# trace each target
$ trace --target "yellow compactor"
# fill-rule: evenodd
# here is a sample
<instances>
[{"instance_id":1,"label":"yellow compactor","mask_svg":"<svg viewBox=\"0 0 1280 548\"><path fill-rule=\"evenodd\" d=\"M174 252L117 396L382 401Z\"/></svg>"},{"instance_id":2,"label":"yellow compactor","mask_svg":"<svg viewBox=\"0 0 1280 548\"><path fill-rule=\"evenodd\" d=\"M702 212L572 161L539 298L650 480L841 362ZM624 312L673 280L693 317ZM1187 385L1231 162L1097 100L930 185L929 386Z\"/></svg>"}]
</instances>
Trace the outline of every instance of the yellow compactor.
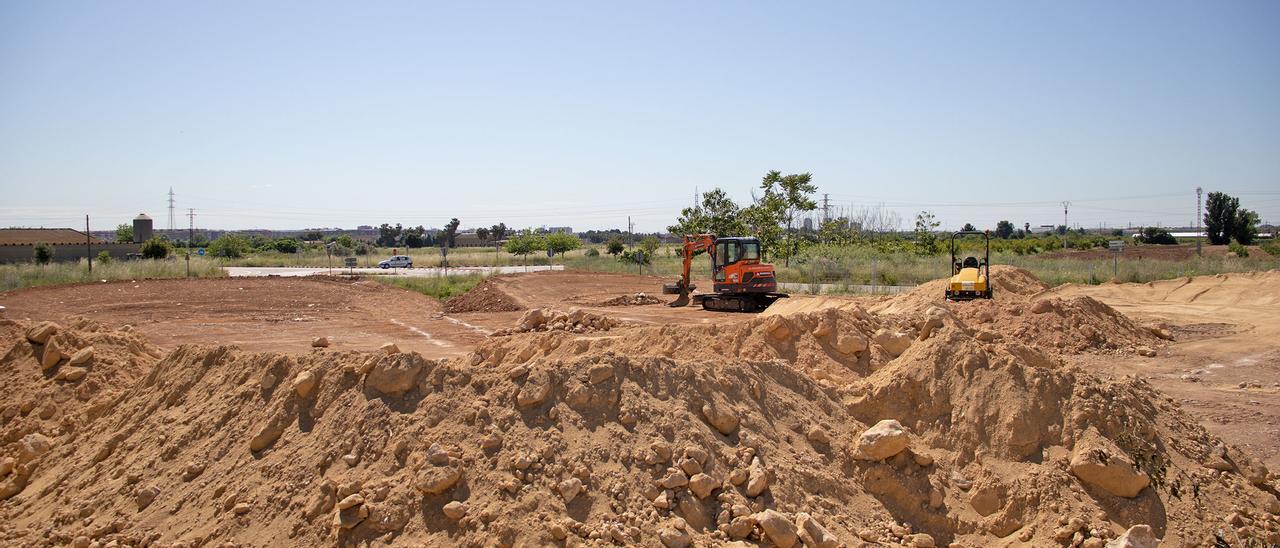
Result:
<instances>
[{"instance_id":1,"label":"yellow compactor","mask_svg":"<svg viewBox=\"0 0 1280 548\"><path fill-rule=\"evenodd\" d=\"M947 300L958 301L964 301L976 299L991 299L993 294L990 282L990 252L989 231L961 231L953 233L951 240L951 276L946 287L945 294ZM985 239L985 257L981 260L976 257L970 256L957 262L956 255L956 237L965 235L982 235Z\"/></svg>"}]
</instances>

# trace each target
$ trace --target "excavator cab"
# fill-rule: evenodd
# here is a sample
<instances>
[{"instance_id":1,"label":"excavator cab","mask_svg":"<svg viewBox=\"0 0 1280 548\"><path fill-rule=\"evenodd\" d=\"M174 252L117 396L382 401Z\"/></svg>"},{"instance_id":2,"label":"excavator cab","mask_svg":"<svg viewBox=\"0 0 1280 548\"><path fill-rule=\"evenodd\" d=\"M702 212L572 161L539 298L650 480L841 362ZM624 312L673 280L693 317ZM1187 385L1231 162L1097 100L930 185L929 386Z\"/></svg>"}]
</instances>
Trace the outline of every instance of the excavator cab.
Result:
<instances>
[{"instance_id":1,"label":"excavator cab","mask_svg":"<svg viewBox=\"0 0 1280 548\"><path fill-rule=\"evenodd\" d=\"M978 299L991 299L993 295L990 283L990 266L989 231L961 231L953 233L950 246L952 270L945 292L945 299L955 301ZM970 255L959 261L956 260L956 237L965 235L982 235L985 239L985 256L981 259Z\"/></svg>"},{"instance_id":2,"label":"excavator cab","mask_svg":"<svg viewBox=\"0 0 1280 548\"><path fill-rule=\"evenodd\" d=\"M685 306L692 302L708 310L755 311L764 309L775 300L788 296L777 292L777 283L773 266L762 262L762 252L758 239L751 237L728 237L718 238L709 234L686 235L682 252L684 261L682 275L676 283L663 285L663 293L680 295L677 299L668 304L673 307ZM691 295L692 290L696 288L690 281L690 272L692 257L704 251L710 255L712 268L713 293Z\"/></svg>"}]
</instances>

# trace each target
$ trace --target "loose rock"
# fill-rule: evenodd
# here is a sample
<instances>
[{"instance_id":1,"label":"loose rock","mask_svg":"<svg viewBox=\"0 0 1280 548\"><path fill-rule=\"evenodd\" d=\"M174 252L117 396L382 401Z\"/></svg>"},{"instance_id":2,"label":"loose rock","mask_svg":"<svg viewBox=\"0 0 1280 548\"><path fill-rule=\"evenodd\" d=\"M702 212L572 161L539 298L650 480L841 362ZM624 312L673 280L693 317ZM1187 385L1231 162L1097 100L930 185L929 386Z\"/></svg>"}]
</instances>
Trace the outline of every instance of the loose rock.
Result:
<instances>
[{"instance_id":1,"label":"loose rock","mask_svg":"<svg viewBox=\"0 0 1280 548\"><path fill-rule=\"evenodd\" d=\"M906 431L898 421L893 419L885 419L863 432L859 437L854 448L854 457L861 460L883 460L896 455L909 446L909 437Z\"/></svg>"}]
</instances>

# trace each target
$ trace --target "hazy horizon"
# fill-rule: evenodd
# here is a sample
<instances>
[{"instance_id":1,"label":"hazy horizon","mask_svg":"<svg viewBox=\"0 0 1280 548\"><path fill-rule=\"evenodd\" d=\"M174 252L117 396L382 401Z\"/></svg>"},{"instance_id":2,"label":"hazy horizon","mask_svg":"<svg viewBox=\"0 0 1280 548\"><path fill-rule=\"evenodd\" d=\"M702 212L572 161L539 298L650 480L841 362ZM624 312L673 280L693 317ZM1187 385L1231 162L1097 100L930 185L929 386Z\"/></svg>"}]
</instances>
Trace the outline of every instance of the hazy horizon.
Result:
<instances>
[{"instance_id":1,"label":"hazy horizon","mask_svg":"<svg viewBox=\"0 0 1280 548\"><path fill-rule=\"evenodd\" d=\"M1070 201L1071 226L1184 225L1195 222L1195 188L1232 193L1269 223L1280 223L1280 70L1280 4L1272 2L1017 3L722 3L607 6L581 2L541 4L306 3L0 2L0 215L0 226L83 227L85 213L104 231L144 211L166 229L168 188L174 187L177 228L187 227L186 209L195 208L197 226L218 229L294 229L389 224L438 227L457 216L465 229L502 222L511 227L571 226L576 230L624 228L629 214L640 233L663 230L699 191L720 187L744 205L767 170L813 173L820 201L828 193L834 212L883 204L900 215L905 230L919 210L933 210L945 228L996 223L1062 224L1062 201Z\"/></svg>"}]
</instances>

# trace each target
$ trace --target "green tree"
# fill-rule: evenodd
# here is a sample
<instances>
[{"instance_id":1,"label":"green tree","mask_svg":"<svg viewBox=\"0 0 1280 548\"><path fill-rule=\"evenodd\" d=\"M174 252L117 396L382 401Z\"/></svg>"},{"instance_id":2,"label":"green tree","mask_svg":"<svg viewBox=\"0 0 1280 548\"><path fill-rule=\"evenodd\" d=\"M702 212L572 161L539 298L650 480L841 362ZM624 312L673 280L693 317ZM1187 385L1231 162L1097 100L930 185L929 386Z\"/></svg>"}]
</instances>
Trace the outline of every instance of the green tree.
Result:
<instances>
[{"instance_id":1,"label":"green tree","mask_svg":"<svg viewBox=\"0 0 1280 548\"><path fill-rule=\"evenodd\" d=\"M1175 237L1166 229L1158 227L1146 227L1134 238L1141 243L1157 245L1175 245L1178 243Z\"/></svg>"},{"instance_id":2,"label":"green tree","mask_svg":"<svg viewBox=\"0 0 1280 548\"><path fill-rule=\"evenodd\" d=\"M273 247L277 252L290 254L295 253L298 251L301 245L297 239L291 238L281 238L273 241Z\"/></svg>"},{"instance_id":3,"label":"green tree","mask_svg":"<svg viewBox=\"0 0 1280 548\"><path fill-rule=\"evenodd\" d=\"M152 237L143 244L141 248L141 252L144 258L151 259L164 259L170 254L170 247L168 242L157 237Z\"/></svg>"},{"instance_id":4,"label":"green tree","mask_svg":"<svg viewBox=\"0 0 1280 548\"><path fill-rule=\"evenodd\" d=\"M490 229L483 227L475 229L475 233L478 239L482 242L486 242L490 234Z\"/></svg>"},{"instance_id":5,"label":"green tree","mask_svg":"<svg viewBox=\"0 0 1280 548\"><path fill-rule=\"evenodd\" d=\"M852 224L847 217L841 217L839 218L829 219L821 223L818 234L819 241L826 244L842 245L852 245L860 240L860 235L858 231L854 229Z\"/></svg>"},{"instance_id":6,"label":"green tree","mask_svg":"<svg viewBox=\"0 0 1280 548\"><path fill-rule=\"evenodd\" d=\"M976 231L976 228L970 223L965 223L962 228L961 230L964 231Z\"/></svg>"},{"instance_id":7,"label":"green tree","mask_svg":"<svg viewBox=\"0 0 1280 548\"><path fill-rule=\"evenodd\" d=\"M554 232L543 237L545 249L554 254L563 254L581 247L582 243L580 239L572 234L560 232Z\"/></svg>"},{"instance_id":8,"label":"green tree","mask_svg":"<svg viewBox=\"0 0 1280 548\"><path fill-rule=\"evenodd\" d=\"M1014 234L1014 226L1010 221L1002 220L997 223L995 231L996 238L1005 239L1009 239Z\"/></svg>"},{"instance_id":9,"label":"green tree","mask_svg":"<svg viewBox=\"0 0 1280 548\"><path fill-rule=\"evenodd\" d=\"M499 242L507 238L509 230L505 223L498 223L490 227L489 231L492 241Z\"/></svg>"},{"instance_id":10,"label":"green tree","mask_svg":"<svg viewBox=\"0 0 1280 548\"><path fill-rule=\"evenodd\" d=\"M940 253L940 246L938 240L934 231L940 226L940 222L936 221L935 215L929 211L921 211L917 216L915 222L914 237L917 253L924 256L931 256Z\"/></svg>"},{"instance_id":11,"label":"green tree","mask_svg":"<svg viewBox=\"0 0 1280 548\"><path fill-rule=\"evenodd\" d=\"M719 236L741 235L746 233L746 226L743 222L740 208L720 187L703 193L701 203L695 206L683 209L675 224L668 227L669 232L677 235L709 233Z\"/></svg>"},{"instance_id":12,"label":"green tree","mask_svg":"<svg viewBox=\"0 0 1280 548\"><path fill-rule=\"evenodd\" d=\"M606 252L616 258L619 254L623 252L625 248L625 244L620 236L612 236L605 244Z\"/></svg>"},{"instance_id":13,"label":"green tree","mask_svg":"<svg viewBox=\"0 0 1280 548\"><path fill-rule=\"evenodd\" d=\"M110 263L112 259L109 253L105 250L99 252L95 260L100 263L105 264Z\"/></svg>"},{"instance_id":14,"label":"green tree","mask_svg":"<svg viewBox=\"0 0 1280 548\"><path fill-rule=\"evenodd\" d=\"M515 235L507 239L505 246L505 250L509 253L520 256L526 260L528 255L545 249L545 245L541 236L532 233L532 231L527 231L522 234Z\"/></svg>"},{"instance_id":15,"label":"green tree","mask_svg":"<svg viewBox=\"0 0 1280 548\"><path fill-rule=\"evenodd\" d=\"M442 241L447 243L447 247L455 247L456 241L456 235L461 222L456 218L452 218L450 222L444 226L442 237Z\"/></svg>"},{"instance_id":16,"label":"green tree","mask_svg":"<svg viewBox=\"0 0 1280 548\"><path fill-rule=\"evenodd\" d=\"M1258 225L1260 221L1259 215L1255 212L1241 207L1236 214L1233 230L1233 235L1236 241L1242 245L1252 245L1258 234Z\"/></svg>"},{"instance_id":17,"label":"green tree","mask_svg":"<svg viewBox=\"0 0 1280 548\"><path fill-rule=\"evenodd\" d=\"M1206 210L1203 221L1209 242L1213 245L1225 245L1236 233L1236 223L1238 219L1239 200L1221 192L1210 192L1206 201Z\"/></svg>"},{"instance_id":18,"label":"green tree","mask_svg":"<svg viewBox=\"0 0 1280 548\"><path fill-rule=\"evenodd\" d=\"M54 256L54 248L48 244L38 243L33 247L33 257L37 264L47 264L51 262Z\"/></svg>"},{"instance_id":19,"label":"green tree","mask_svg":"<svg viewBox=\"0 0 1280 548\"><path fill-rule=\"evenodd\" d=\"M133 239L133 227L129 224L119 224L116 229L116 241L122 243L130 243Z\"/></svg>"},{"instance_id":20,"label":"green tree","mask_svg":"<svg viewBox=\"0 0 1280 548\"><path fill-rule=\"evenodd\" d=\"M785 225L786 229L785 235L784 258L789 265L789 258L797 252L797 236L793 221L798 213L812 211L818 206L812 196L818 188L812 182L812 175L808 173L783 175L777 170L766 173L762 180L761 187L765 194L763 200L767 214L759 216L757 220L766 223L769 217L777 218L777 225ZM767 248L773 245L766 245L766 239L773 239L766 234L760 236L762 247Z\"/></svg>"},{"instance_id":21,"label":"green tree","mask_svg":"<svg viewBox=\"0 0 1280 548\"><path fill-rule=\"evenodd\" d=\"M379 228L379 235L375 242L377 246L386 247L393 247L399 245L400 238L403 231L402 225L398 223L394 227L387 223L383 223Z\"/></svg>"},{"instance_id":22,"label":"green tree","mask_svg":"<svg viewBox=\"0 0 1280 548\"><path fill-rule=\"evenodd\" d=\"M249 243L245 238L232 234L224 234L211 242L208 247L209 256L227 258L239 258L250 252L250 247Z\"/></svg>"},{"instance_id":23,"label":"green tree","mask_svg":"<svg viewBox=\"0 0 1280 548\"><path fill-rule=\"evenodd\" d=\"M655 235L650 235L644 237L637 246L645 253L645 257L654 257L658 248L660 247L661 241Z\"/></svg>"}]
</instances>

